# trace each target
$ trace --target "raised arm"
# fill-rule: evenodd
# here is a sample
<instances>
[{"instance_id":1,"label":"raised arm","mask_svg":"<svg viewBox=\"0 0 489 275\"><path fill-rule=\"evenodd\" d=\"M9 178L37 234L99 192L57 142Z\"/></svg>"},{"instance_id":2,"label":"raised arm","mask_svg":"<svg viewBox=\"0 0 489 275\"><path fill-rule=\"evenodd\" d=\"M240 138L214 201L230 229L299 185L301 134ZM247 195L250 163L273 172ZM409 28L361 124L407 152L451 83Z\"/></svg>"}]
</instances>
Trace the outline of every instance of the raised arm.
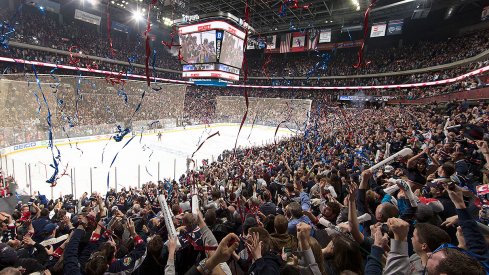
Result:
<instances>
[{"instance_id":1,"label":"raised arm","mask_svg":"<svg viewBox=\"0 0 489 275\"><path fill-rule=\"evenodd\" d=\"M364 235L360 232L358 219L356 211L356 203L354 198L355 198L357 191L357 187L355 183L351 183L353 184L349 187L348 212L348 220L350 224L351 231L350 231L352 235L356 242L360 244L363 243L364 239Z\"/></svg>"},{"instance_id":2,"label":"raised arm","mask_svg":"<svg viewBox=\"0 0 489 275\"><path fill-rule=\"evenodd\" d=\"M479 261L489 262L489 250L486 244L485 239L483 235L480 231L478 227L477 223L472 217L470 213L467 209L463 199L463 189L455 185L451 189L446 183L444 187L455 206L458 217L458 222L460 226L461 226L468 250L476 255L479 259Z\"/></svg>"},{"instance_id":3,"label":"raised arm","mask_svg":"<svg viewBox=\"0 0 489 275\"><path fill-rule=\"evenodd\" d=\"M427 147L418 154L410 158L407 162L407 168L414 168L416 160L420 158L425 153L429 155L429 148Z\"/></svg>"}]
</instances>

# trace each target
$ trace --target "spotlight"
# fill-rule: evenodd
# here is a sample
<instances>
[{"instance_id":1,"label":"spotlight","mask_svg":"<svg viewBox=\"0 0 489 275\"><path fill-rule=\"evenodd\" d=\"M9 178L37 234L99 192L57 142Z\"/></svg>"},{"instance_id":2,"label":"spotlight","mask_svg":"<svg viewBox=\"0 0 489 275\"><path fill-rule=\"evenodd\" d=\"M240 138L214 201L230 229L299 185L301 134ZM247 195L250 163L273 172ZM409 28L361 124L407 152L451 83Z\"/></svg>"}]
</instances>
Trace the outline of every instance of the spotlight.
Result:
<instances>
[{"instance_id":1,"label":"spotlight","mask_svg":"<svg viewBox=\"0 0 489 275\"><path fill-rule=\"evenodd\" d=\"M143 15L142 11L138 10L133 12L133 16L132 16L134 20L139 22L139 21L143 20Z\"/></svg>"}]
</instances>

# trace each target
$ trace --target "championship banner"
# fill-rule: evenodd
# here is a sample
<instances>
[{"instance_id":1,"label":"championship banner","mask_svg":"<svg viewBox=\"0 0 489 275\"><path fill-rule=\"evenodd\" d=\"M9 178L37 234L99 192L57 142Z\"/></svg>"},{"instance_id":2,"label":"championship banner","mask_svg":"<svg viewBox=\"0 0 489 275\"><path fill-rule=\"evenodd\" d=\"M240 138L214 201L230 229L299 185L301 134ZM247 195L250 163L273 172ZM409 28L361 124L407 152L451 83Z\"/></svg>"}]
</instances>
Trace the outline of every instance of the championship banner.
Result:
<instances>
[{"instance_id":1,"label":"championship banner","mask_svg":"<svg viewBox=\"0 0 489 275\"><path fill-rule=\"evenodd\" d=\"M391 20L393 21L389 21L387 29L387 35L395 35L402 34L403 24L403 20Z\"/></svg>"},{"instance_id":2,"label":"championship banner","mask_svg":"<svg viewBox=\"0 0 489 275\"><path fill-rule=\"evenodd\" d=\"M487 6L483 8L481 16L481 20L484 21L488 19L489 17L489 6Z\"/></svg>"},{"instance_id":3,"label":"championship banner","mask_svg":"<svg viewBox=\"0 0 489 275\"><path fill-rule=\"evenodd\" d=\"M374 23L376 24L372 25L370 38L371 37L381 37L385 36L386 30L386 24L384 23Z\"/></svg>"},{"instance_id":4,"label":"championship banner","mask_svg":"<svg viewBox=\"0 0 489 275\"><path fill-rule=\"evenodd\" d=\"M297 52L304 51L305 47L305 33L298 32L294 32L293 34L292 32L292 41L291 52Z\"/></svg>"},{"instance_id":5,"label":"championship banner","mask_svg":"<svg viewBox=\"0 0 489 275\"><path fill-rule=\"evenodd\" d=\"M331 29L324 29L320 31L319 38L319 43L327 43L331 42Z\"/></svg>"},{"instance_id":6,"label":"championship banner","mask_svg":"<svg viewBox=\"0 0 489 275\"><path fill-rule=\"evenodd\" d=\"M275 49L276 47L276 42L277 38L276 35L271 35L273 36L267 36L266 39L266 49Z\"/></svg>"},{"instance_id":7,"label":"championship banner","mask_svg":"<svg viewBox=\"0 0 489 275\"><path fill-rule=\"evenodd\" d=\"M75 14L74 18L82 21L97 25L100 25L101 19L101 17L76 9L75 10Z\"/></svg>"}]
</instances>

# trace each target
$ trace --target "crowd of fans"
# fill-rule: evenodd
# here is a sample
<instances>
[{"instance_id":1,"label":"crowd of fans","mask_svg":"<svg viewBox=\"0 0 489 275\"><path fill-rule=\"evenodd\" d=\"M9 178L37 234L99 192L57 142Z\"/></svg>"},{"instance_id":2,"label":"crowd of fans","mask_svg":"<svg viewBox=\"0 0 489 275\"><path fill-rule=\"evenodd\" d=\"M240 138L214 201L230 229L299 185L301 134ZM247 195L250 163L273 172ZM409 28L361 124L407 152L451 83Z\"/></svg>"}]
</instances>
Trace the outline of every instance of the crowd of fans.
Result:
<instances>
[{"instance_id":1,"label":"crowd of fans","mask_svg":"<svg viewBox=\"0 0 489 275\"><path fill-rule=\"evenodd\" d=\"M400 47L384 49L384 48L366 50L365 55L368 65L355 69L352 65L357 63L357 49L348 49L334 50L329 53L326 70L316 70L312 75L319 76L333 76L356 75L380 73L403 71L423 68L446 64L478 55L487 49L489 42L489 33L486 31L451 38L441 41L421 41ZM284 55L270 55L270 66L266 66L269 76L307 76L315 64L324 60L324 56L319 52L312 51L312 52ZM264 58L263 54L255 54L248 57L251 72L250 75L257 76L261 75L264 64L268 58ZM475 46L459 50L468 43Z\"/></svg>"},{"instance_id":2,"label":"crowd of fans","mask_svg":"<svg viewBox=\"0 0 489 275\"><path fill-rule=\"evenodd\" d=\"M259 85L295 85L300 86L323 85L336 86L397 84L446 79L485 65L487 61L475 63L452 69L413 75L366 78L315 80L320 76L342 76L405 71L450 63L480 54L488 47L488 31L483 31L445 39L441 41L422 41L405 45L401 47L385 49L381 48L368 49L365 54L368 65L355 70L352 65L356 62L357 49L338 49L328 53L329 58L324 69L317 68L317 63L323 63L323 55L314 51L284 55L250 51L246 53L249 66L248 83ZM114 46L110 47L106 27L65 19L63 25L58 22L58 16L49 12L39 12L38 8L26 5L16 19L15 36L10 40L73 52L74 57L79 52L90 55L123 61L129 61L133 64L144 64L145 53L144 38L132 33L128 34L113 30L109 33ZM73 57L24 48L12 47L2 50L2 55L63 64L73 63ZM151 45L158 52L153 66L168 69L181 70L181 65L177 57L172 54L160 43L153 41ZM111 71L145 74L144 68L90 60L82 58L75 66L98 68ZM278 77L310 77L306 80L270 79L261 80L253 79L253 76ZM159 72L159 77L182 78L178 73L167 73ZM17 72L23 69L12 66L9 70ZM462 89L459 87L452 87L450 91ZM8 8L3 16L8 18ZM430 94L430 91L423 91L423 94ZM468 43L472 47L462 47ZM152 54L149 61L153 65ZM467 87L473 87L472 82Z\"/></svg>"},{"instance_id":3,"label":"crowd of fans","mask_svg":"<svg viewBox=\"0 0 489 275\"><path fill-rule=\"evenodd\" d=\"M267 145L222 152L216 161L196 166L190 161L188 171L178 179L146 184L140 189L109 190L106 194L83 194L82 198L62 197L49 199L39 194L33 196L28 204L19 203L11 213L0 213L1 237L0 274L29 274L37 271L46 274L104 274L108 273L165 274L342 274L484 274L489 271L489 224L487 191L489 151L488 144L489 106L482 103L471 107L467 102L457 103L453 102L445 106L401 107L381 107L369 109L343 109L330 104L321 104L302 132L291 138ZM379 169L371 165L396 153L410 147L414 153L394 159ZM157 199L160 194L164 194L172 214L164 214ZM198 211L192 211L194 202L192 195L197 195L199 203ZM176 229L176 236L165 223L166 216Z\"/></svg>"},{"instance_id":4,"label":"crowd of fans","mask_svg":"<svg viewBox=\"0 0 489 275\"><path fill-rule=\"evenodd\" d=\"M489 106L483 102L471 106L467 101L414 107L372 104L367 108L343 108L334 102L339 95L362 95L414 99L484 86L480 78L469 78L450 85L401 90L332 91L325 92L276 89L248 89L249 101L247 124L283 125L297 132L293 137L260 146L223 151L216 161L197 164L189 158L187 172L178 178L148 183L142 187L87 194L77 199L67 195L49 199L36 192L26 204L17 196L15 179L0 173L0 198L20 200L10 211L0 213L0 274L162 274L322 274L489 274ZM29 73L0 81L0 146L45 138L47 107L51 108L55 139L74 134L87 135L112 132L115 124L148 123L162 119L174 119L183 123L240 122L246 109L242 89L152 84L149 89L144 82L122 82L122 78L101 79L47 75L35 78ZM366 58L375 62L359 70L353 70L354 53L348 50L333 51L327 70L318 71L316 76L387 72L420 68L453 62L479 54L488 47L487 31L438 42L422 42L387 51L378 49L367 52ZM74 45L87 54L141 64L144 54L139 42L124 34L112 32L114 53L107 44L107 34L78 23L59 24L56 18L26 7L20 17L14 40L68 51ZM379 85L441 80L487 65L487 60L439 72L392 77L318 80L255 79L248 83L259 85ZM272 76L305 76L318 60L314 53L299 55L274 55L267 71ZM70 64L70 57L11 47L4 54L33 60ZM250 75L263 75L263 55L250 53ZM178 59L161 48L162 57L155 64L164 68L179 68ZM144 74L143 70L107 63L97 63L100 69ZM157 198L163 194L171 213L164 212ZM24 72L25 66L7 67L9 73ZM374 164L391 156L397 156L377 169ZM78 65L94 66L94 61L81 60ZM408 148L413 152L398 156ZM462 47L469 42L474 47Z\"/></svg>"}]
</instances>

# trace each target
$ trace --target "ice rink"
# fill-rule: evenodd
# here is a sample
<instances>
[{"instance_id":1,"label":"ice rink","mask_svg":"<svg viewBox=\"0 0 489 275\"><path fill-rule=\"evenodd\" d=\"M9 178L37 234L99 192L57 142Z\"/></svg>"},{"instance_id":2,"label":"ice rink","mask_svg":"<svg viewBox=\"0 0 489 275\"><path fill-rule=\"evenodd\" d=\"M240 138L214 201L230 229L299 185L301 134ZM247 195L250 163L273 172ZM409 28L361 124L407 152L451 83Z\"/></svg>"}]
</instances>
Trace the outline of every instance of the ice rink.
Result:
<instances>
[{"instance_id":1,"label":"ice rink","mask_svg":"<svg viewBox=\"0 0 489 275\"><path fill-rule=\"evenodd\" d=\"M107 189L107 178L110 173L109 184L110 188L135 187L150 181L156 181L160 179L178 177L186 171L186 160L208 136L218 131L220 135L207 140L200 150L195 154L193 159L200 165L203 159L214 160L224 150L233 148L237 133L239 128L239 124L214 124L209 127L202 125L183 128L176 128L161 130L162 138L159 142L157 136L158 131L143 134L142 140L138 134L124 149L120 150L130 138L130 134L120 142L110 141L106 138L91 138L85 141L80 141L77 147L73 141L71 145L67 142L57 144L61 154L61 162L59 166L59 173L60 177L56 186L52 188L45 182L53 173L54 169L49 166L52 162L51 151L44 146L24 149L12 152L2 156L1 168L9 175L14 176L19 186L18 194L29 194L37 190L49 198L73 193L77 198L85 191L95 191L105 193ZM238 146L246 147L273 142L275 127L271 127L256 125L252 129L251 125L244 125L238 140ZM290 130L281 128L277 133L277 140L293 134ZM118 151L119 153L109 173L109 167Z\"/></svg>"}]
</instances>

